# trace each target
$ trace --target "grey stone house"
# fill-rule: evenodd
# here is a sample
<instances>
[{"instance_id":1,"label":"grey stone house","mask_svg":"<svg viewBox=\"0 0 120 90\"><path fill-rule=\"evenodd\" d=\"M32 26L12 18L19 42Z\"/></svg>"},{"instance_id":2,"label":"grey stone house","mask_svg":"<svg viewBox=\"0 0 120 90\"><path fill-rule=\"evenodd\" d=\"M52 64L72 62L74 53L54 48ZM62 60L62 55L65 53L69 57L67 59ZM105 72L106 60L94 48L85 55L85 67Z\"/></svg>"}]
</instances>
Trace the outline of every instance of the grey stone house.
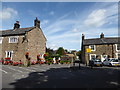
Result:
<instances>
[{"instance_id":1,"label":"grey stone house","mask_svg":"<svg viewBox=\"0 0 120 90\"><path fill-rule=\"evenodd\" d=\"M100 38L85 39L85 35L83 33L82 36L82 42L81 49L82 53L81 54L82 62L86 64L87 66L89 62L89 60L96 58L102 59L100 60L102 61L106 58L119 58L120 60L120 41L119 43L120 37L104 37L104 35L105 34L101 33ZM87 51L87 49L90 49L90 51Z\"/></svg>"},{"instance_id":2,"label":"grey stone house","mask_svg":"<svg viewBox=\"0 0 120 90\"><path fill-rule=\"evenodd\" d=\"M4 58L8 57L12 58L10 59L14 61L20 61L18 60L24 61L26 60L25 55L27 51L29 54L29 58L30 56L31 60L37 60L37 55L39 54L43 54L41 55L45 54L46 50L46 38L43 33L41 28L40 27L40 21L36 18L34 21L34 26L32 27L22 28L21 29L19 24L14 24L14 29L6 30L4 30L0 31L0 58Z\"/></svg>"}]
</instances>

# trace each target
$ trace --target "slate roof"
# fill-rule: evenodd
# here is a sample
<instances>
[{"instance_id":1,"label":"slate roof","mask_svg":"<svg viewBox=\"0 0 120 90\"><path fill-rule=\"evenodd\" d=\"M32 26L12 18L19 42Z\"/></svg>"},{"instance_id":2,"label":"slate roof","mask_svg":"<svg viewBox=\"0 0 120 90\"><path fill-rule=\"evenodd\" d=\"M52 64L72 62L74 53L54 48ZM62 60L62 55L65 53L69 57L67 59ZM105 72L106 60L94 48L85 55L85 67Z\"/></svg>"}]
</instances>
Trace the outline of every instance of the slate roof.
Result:
<instances>
[{"instance_id":1,"label":"slate roof","mask_svg":"<svg viewBox=\"0 0 120 90\"><path fill-rule=\"evenodd\" d=\"M16 29L4 30L0 31L0 37L5 36L9 36L20 35L24 35L26 32L30 31L34 28L36 27L29 27L27 28L20 28Z\"/></svg>"},{"instance_id":2,"label":"slate roof","mask_svg":"<svg viewBox=\"0 0 120 90\"><path fill-rule=\"evenodd\" d=\"M83 41L83 45L95 45L108 44L118 44L119 43L120 45L120 37L111 37L107 38L102 38L88 39L84 39Z\"/></svg>"}]
</instances>

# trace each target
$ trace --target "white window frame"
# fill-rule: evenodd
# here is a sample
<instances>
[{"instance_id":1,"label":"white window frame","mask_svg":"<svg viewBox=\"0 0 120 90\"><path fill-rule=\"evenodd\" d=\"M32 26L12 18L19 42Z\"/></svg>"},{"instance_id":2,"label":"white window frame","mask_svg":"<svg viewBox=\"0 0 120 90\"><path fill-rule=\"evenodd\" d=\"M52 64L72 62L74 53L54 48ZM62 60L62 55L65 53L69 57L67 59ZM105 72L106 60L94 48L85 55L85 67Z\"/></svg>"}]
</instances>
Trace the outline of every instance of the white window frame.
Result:
<instances>
[{"instance_id":1,"label":"white window frame","mask_svg":"<svg viewBox=\"0 0 120 90\"><path fill-rule=\"evenodd\" d=\"M118 44L115 44L116 50L116 51L120 51L120 50L117 50L117 48Z\"/></svg>"},{"instance_id":2,"label":"white window frame","mask_svg":"<svg viewBox=\"0 0 120 90\"><path fill-rule=\"evenodd\" d=\"M89 45L89 47L91 50L92 51L96 51L96 46L94 45ZM94 46L94 50L91 49L91 46Z\"/></svg>"},{"instance_id":3,"label":"white window frame","mask_svg":"<svg viewBox=\"0 0 120 90\"><path fill-rule=\"evenodd\" d=\"M9 39L9 43L18 43L18 36L10 36ZM17 41L15 42L11 42L11 38L17 38Z\"/></svg>"},{"instance_id":4,"label":"white window frame","mask_svg":"<svg viewBox=\"0 0 120 90\"><path fill-rule=\"evenodd\" d=\"M118 54L120 54L120 53L116 53L116 59L118 59Z\"/></svg>"},{"instance_id":5,"label":"white window frame","mask_svg":"<svg viewBox=\"0 0 120 90\"><path fill-rule=\"evenodd\" d=\"M6 53L6 59L8 57L12 58L11 59L12 61L13 51L5 51ZM11 53L11 57L10 57L10 53ZM8 54L9 52L9 56Z\"/></svg>"},{"instance_id":6,"label":"white window frame","mask_svg":"<svg viewBox=\"0 0 120 90\"><path fill-rule=\"evenodd\" d=\"M89 55L91 61L91 56L94 55L96 58L96 54L90 54L89 53L90 57Z\"/></svg>"},{"instance_id":7,"label":"white window frame","mask_svg":"<svg viewBox=\"0 0 120 90\"><path fill-rule=\"evenodd\" d=\"M0 37L0 44L2 44L3 38L4 37Z\"/></svg>"},{"instance_id":8,"label":"white window frame","mask_svg":"<svg viewBox=\"0 0 120 90\"><path fill-rule=\"evenodd\" d=\"M103 63L104 59L107 59L108 55L104 55L106 58L103 59L103 55L101 55L101 60Z\"/></svg>"}]
</instances>

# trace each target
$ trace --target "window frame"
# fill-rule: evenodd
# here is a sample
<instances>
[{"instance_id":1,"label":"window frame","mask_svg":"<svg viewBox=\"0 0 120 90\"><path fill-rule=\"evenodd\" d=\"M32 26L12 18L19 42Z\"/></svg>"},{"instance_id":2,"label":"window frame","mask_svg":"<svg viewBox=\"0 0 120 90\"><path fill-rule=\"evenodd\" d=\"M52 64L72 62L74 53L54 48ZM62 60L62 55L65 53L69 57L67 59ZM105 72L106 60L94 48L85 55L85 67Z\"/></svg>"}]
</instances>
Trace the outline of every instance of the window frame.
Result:
<instances>
[{"instance_id":1,"label":"window frame","mask_svg":"<svg viewBox=\"0 0 120 90\"><path fill-rule=\"evenodd\" d=\"M0 43L1 45L3 41L3 37L0 37Z\"/></svg>"},{"instance_id":2,"label":"window frame","mask_svg":"<svg viewBox=\"0 0 120 90\"><path fill-rule=\"evenodd\" d=\"M91 50L92 51L96 51L96 45L89 45L89 47ZM92 47L90 46L94 46L94 50L90 48Z\"/></svg>"},{"instance_id":3,"label":"window frame","mask_svg":"<svg viewBox=\"0 0 120 90\"><path fill-rule=\"evenodd\" d=\"M120 55L120 53L117 53L116 54L116 59L118 59L118 54Z\"/></svg>"},{"instance_id":4,"label":"window frame","mask_svg":"<svg viewBox=\"0 0 120 90\"><path fill-rule=\"evenodd\" d=\"M120 50L118 50L117 46L118 48L118 44L115 44L116 48L116 51L120 51Z\"/></svg>"},{"instance_id":5,"label":"window frame","mask_svg":"<svg viewBox=\"0 0 120 90\"><path fill-rule=\"evenodd\" d=\"M6 58L8 58L8 57L11 58L11 61L13 56L13 51L5 51L6 54ZM10 55L10 53L12 54ZM9 56L8 53L9 53ZM10 57L11 56L11 57Z\"/></svg>"},{"instance_id":6,"label":"window frame","mask_svg":"<svg viewBox=\"0 0 120 90\"><path fill-rule=\"evenodd\" d=\"M96 59L96 54L88 54L90 55L89 58L91 61L91 56L94 55Z\"/></svg>"},{"instance_id":7,"label":"window frame","mask_svg":"<svg viewBox=\"0 0 120 90\"><path fill-rule=\"evenodd\" d=\"M20 36L10 36L9 39L9 43L18 43L18 37ZM11 38L17 38L17 41L15 42L11 42Z\"/></svg>"}]
</instances>

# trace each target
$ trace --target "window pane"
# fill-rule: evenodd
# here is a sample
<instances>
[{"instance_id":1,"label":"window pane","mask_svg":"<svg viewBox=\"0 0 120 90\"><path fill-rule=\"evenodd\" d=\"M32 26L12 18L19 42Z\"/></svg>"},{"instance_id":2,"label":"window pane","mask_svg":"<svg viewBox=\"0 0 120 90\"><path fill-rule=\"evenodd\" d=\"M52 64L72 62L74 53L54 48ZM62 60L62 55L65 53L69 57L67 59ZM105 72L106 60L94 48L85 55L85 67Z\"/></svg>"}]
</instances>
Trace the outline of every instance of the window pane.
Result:
<instances>
[{"instance_id":1,"label":"window pane","mask_svg":"<svg viewBox=\"0 0 120 90\"><path fill-rule=\"evenodd\" d=\"M120 44L117 44L117 50L120 50Z\"/></svg>"},{"instance_id":2,"label":"window pane","mask_svg":"<svg viewBox=\"0 0 120 90\"><path fill-rule=\"evenodd\" d=\"M95 50L95 45L90 45L91 50Z\"/></svg>"},{"instance_id":3,"label":"window pane","mask_svg":"<svg viewBox=\"0 0 120 90\"><path fill-rule=\"evenodd\" d=\"M95 55L91 55L91 59L95 59L97 57Z\"/></svg>"},{"instance_id":4,"label":"window pane","mask_svg":"<svg viewBox=\"0 0 120 90\"><path fill-rule=\"evenodd\" d=\"M120 61L120 54L118 54L118 58Z\"/></svg>"},{"instance_id":5,"label":"window pane","mask_svg":"<svg viewBox=\"0 0 120 90\"><path fill-rule=\"evenodd\" d=\"M18 38L14 37L11 37L10 39L10 43L17 43Z\"/></svg>"}]
</instances>

